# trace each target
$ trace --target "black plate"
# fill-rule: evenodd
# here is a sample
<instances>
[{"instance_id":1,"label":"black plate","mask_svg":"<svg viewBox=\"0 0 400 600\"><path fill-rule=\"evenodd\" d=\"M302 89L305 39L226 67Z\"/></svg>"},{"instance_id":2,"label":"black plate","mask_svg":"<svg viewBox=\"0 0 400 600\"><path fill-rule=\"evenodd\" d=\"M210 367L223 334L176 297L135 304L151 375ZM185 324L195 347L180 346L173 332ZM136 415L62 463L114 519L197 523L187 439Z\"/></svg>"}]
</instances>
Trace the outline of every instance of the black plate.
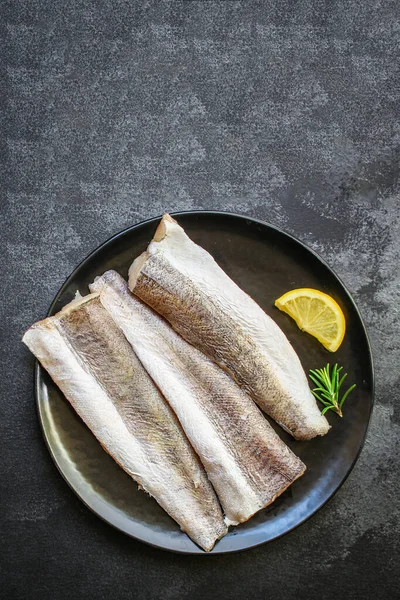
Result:
<instances>
[{"instance_id":1,"label":"black plate","mask_svg":"<svg viewBox=\"0 0 400 600\"><path fill-rule=\"evenodd\" d=\"M185 212L174 215L193 240L208 250L233 280L254 298L285 332L298 354L306 371L333 361L345 366L349 382L356 382L357 388L349 397L344 408L344 419L328 411L327 418L333 427L327 436L307 442L297 442L277 426L273 425L283 439L307 466L306 474L268 508L259 512L248 522L230 530L227 536L216 544L213 553L225 553L249 548L281 536L309 518L335 493L352 469L363 445L373 403L373 370L370 346L360 314L344 285L322 259L296 239L265 223L233 214L217 212ZM138 490L136 485L104 451L41 367L36 368L36 392L39 415L47 445L58 468L68 483L85 504L104 520L131 536L158 547L184 553L203 553L150 497ZM312 287L325 291L334 297L342 307L347 321L347 334L339 351L332 356L312 337L300 331L292 320L273 306L274 300L288 290L298 287ZM143 251L152 237L160 218L155 218L132 227L111 238L84 260L62 286L48 313L52 315L73 298L77 289L84 295L88 292L88 283L108 269L115 269L125 277L132 260Z\"/></svg>"}]
</instances>

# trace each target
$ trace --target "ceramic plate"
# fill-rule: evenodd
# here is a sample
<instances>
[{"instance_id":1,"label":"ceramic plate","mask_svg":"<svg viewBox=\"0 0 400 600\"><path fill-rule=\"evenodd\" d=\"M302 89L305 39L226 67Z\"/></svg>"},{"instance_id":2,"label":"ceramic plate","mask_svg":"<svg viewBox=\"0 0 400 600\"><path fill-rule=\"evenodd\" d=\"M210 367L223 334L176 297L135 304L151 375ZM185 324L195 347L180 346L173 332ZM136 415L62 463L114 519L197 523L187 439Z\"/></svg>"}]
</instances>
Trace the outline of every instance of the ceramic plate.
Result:
<instances>
[{"instance_id":1,"label":"ceramic plate","mask_svg":"<svg viewBox=\"0 0 400 600\"><path fill-rule=\"evenodd\" d=\"M333 361L345 366L349 382L356 382L357 387L346 402L342 419L332 412L326 413L332 428L328 435L308 442L297 442L272 422L281 437L308 467L306 473L269 507L259 512L246 523L234 528L214 547L212 554L224 553L246 549L282 536L312 516L338 489L353 467L364 442L373 402L373 371L370 347L363 322L355 304L342 282L322 259L298 240L266 223L234 214L204 211L179 213L174 215L193 240L209 251L230 277L258 303L281 327L296 350L306 371ZM103 450L90 431L79 418L42 368L37 364L35 385L39 416L48 448L61 474L84 503L101 518L132 537L166 550L187 553L205 553L188 538L154 500L138 489L136 484ZM274 300L291 288L310 287L322 290L333 296L343 309L347 323L347 334L338 352L333 355L326 351L314 338L300 331L292 320L274 307ZM145 249L153 234L159 221L158 217L129 228L108 240L81 263L62 286L50 308L49 315L53 315L75 296L77 289L83 295L88 293L88 283L108 269L114 269L125 277L132 260Z\"/></svg>"}]
</instances>

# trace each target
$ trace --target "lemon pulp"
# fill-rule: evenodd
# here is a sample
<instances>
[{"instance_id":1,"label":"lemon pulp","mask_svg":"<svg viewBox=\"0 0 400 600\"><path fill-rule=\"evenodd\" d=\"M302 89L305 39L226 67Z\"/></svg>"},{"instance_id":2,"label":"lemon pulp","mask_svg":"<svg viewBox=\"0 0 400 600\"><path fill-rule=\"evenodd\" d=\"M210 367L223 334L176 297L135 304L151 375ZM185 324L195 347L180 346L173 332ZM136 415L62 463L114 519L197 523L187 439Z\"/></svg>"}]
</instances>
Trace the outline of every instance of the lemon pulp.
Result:
<instances>
[{"instance_id":1,"label":"lemon pulp","mask_svg":"<svg viewBox=\"0 0 400 600\"><path fill-rule=\"evenodd\" d=\"M328 351L334 352L339 348L343 340L346 329L346 324L344 315L342 310L338 304L332 297L325 293L315 289L309 288L299 288L287 292L275 301L275 306L280 310L286 313L293 318L300 329L316 337Z\"/></svg>"}]
</instances>

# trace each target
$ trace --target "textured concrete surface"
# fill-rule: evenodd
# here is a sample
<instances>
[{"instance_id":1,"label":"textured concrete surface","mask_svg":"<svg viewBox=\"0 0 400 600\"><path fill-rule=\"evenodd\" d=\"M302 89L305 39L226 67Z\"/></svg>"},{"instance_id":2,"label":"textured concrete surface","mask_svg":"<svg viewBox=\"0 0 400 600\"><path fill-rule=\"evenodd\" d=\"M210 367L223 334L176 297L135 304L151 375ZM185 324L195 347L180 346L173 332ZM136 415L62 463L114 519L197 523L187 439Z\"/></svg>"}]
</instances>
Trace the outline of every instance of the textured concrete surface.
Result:
<instances>
[{"instance_id":1,"label":"textured concrete surface","mask_svg":"<svg viewBox=\"0 0 400 600\"><path fill-rule=\"evenodd\" d=\"M399 371L400 214L399 209L400 88L399 83L400 13L397 0L221 2L111 2L19 0L1 3L2 22L7 38L0 60L8 75L3 90L8 97L2 123L4 171L1 176L1 315L2 319L1 438L1 588L4 599L125 598L149 599L252 598L368 598L399 597L399 442L400 438ZM352 290L368 326L376 363L377 388L376 405L366 445L352 474L334 499L311 520L277 542L237 555L194 558L171 555L132 541L97 519L80 503L56 471L42 440L35 411L32 380L33 360L19 342L25 327L44 314L62 282L78 262L107 237L133 223L164 211L194 208L224 209L262 218L293 233L322 254Z\"/></svg>"}]
</instances>

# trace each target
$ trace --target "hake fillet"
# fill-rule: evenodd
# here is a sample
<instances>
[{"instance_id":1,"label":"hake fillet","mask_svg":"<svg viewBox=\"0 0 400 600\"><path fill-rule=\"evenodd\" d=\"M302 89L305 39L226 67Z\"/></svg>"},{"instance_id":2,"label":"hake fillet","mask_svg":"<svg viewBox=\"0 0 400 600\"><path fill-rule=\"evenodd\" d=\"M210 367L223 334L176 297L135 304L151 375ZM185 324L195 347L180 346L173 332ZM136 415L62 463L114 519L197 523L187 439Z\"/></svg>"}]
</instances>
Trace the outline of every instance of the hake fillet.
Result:
<instances>
[{"instance_id":1,"label":"hake fillet","mask_svg":"<svg viewBox=\"0 0 400 600\"><path fill-rule=\"evenodd\" d=\"M196 543L205 550L210 551L215 543L227 530L217 498L202 466L185 435L175 415L143 367L121 331L101 305L97 294L91 294L78 301L73 301L56 315L34 324L25 334L23 340L60 388L79 415L109 454L144 490L148 492Z\"/></svg>"},{"instance_id":2,"label":"hake fillet","mask_svg":"<svg viewBox=\"0 0 400 600\"><path fill-rule=\"evenodd\" d=\"M99 291L101 302L128 339L138 357L175 412L187 436L202 462L224 509L227 524L237 524L248 519L259 510L274 501L292 482L303 474L305 466L279 438L250 397L222 370L201 352L189 344L174 331L164 319L130 293L126 282L115 271L108 271L91 285L89 289Z\"/></svg>"},{"instance_id":3,"label":"hake fillet","mask_svg":"<svg viewBox=\"0 0 400 600\"><path fill-rule=\"evenodd\" d=\"M145 252L134 261L129 272L129 288L140 298L169 321L173 328L190 343L202 351L227 372L250 394L260 407L296 439L305 440L328 433L329 422L321 415L315 400L309 388L305 374L297 354L278 325L242 290L235 284L217 264L208 252L191 241L179 224L168 215L164 215L152 241Z\"/></svg>"}]
</instances>

